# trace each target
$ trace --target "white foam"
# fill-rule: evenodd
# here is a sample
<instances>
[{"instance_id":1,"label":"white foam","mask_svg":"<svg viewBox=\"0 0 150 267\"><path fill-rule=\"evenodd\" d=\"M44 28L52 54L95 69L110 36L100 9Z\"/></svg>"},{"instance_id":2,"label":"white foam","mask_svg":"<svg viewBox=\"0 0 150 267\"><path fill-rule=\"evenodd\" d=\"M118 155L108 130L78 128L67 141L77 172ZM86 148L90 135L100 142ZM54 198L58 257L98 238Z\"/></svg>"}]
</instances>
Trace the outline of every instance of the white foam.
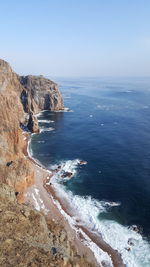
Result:
<instances>
[{"instance_id":1,"label":"white foam","mask_svg":"<svg viewBox=\"0 0 150 267\"><path fill-rule=\"evenodd\" d=\"M52 127L48 127L50 128L40 128L40 133L43 132L48 132L56 130Z\"/></svg>"},{"instance_id":2,"label":"white foam","mask_svg":"<svg viewBox=\"0 0 150 267\"><path fill-rule=\"evenodd\" d=\"M42 110L44 111L40 111L39 113L35 114L36 118L37 118L41 117L46 110Z\"/></svg>"},{"instance_id":3,"label":"white foam","mask_svg":"<svg viewBox=\"0 0 150 267\"><path fill-rule=\"evenodd\" d=\"M84 240L82 240L83 243L92 250L94 254L96 259L97 259L98 263L104 262L109 265L105 265L108 266L113 267L111 259L109 255L98 247L83 231L82 229L75 226L76 224L76 220L72 217L71 217L66 213L65 212L61 207L60 203L51 196L52 199L55 205L57 206L61 213L64 217L69 223L74 230L76 231L77 235L82 234L83 237L84 235Z\"/></svg>"},{"instance_id":4,"label":"white foam","mask_svg":"<svg viewBox=\"0 0 150 267\"><path fill-rule=\"evenodd\" d=\"M43 120L38 120L38 122L43 123L54 123L54 121L52 120L47 120L41 119Z\"/></svg>"},{"instance_id":5,"label":"white foam","mask_svg":"<svg viewBox=\"0 0 150 267\"><path fill-rule=\"evenodd\" d=\"M33 156L33 152L31 146L31 137L30 140L28 142L27 151L27 155L28 153L29 157L32 157Z\"/></svg>"},{"instance_id":6,"label":"white foam","mask_svg":"<svg viewBox=\"0 0 150 267\"><path fill-rule=\"evenodd\" d=\"M74 215L74 220L78 219L81 223L93 232L97 234L102 235L103 239L114 249L118 250L121 254L124 262L128 267L150 267L150 245L147 241L143 239L141 235L133 230L123 226L115 221L111 220L99 220L98 215L102 212L108 212L108 209L111 207L120 205L120 203L104 201L99 201L90 197L91 196L84 197L73 195L71 191L66 191L65 186L59 183L61 177L62 181L61 175L62 169L52 177L51 181L56 191L71 206L72 211ZM67 161L61 164L60 164L65 171L71 172L75 175L77 171L77 167L80 160L75 160L71 161ZM131 238L134 241L135 245L131 245L128 243ZM130 251L127 250L130 249Z\"/></svg>"},{"instance_id":7,"label":"white foam","mask_svg":"<svg viewBox=\"0 0 150 267\"><path fill-rule=\"evenodd\" d=\"M80 165L80 160L78 159L74 159L76 160L71 160L65 161L60 163L59 167L61 168L59 169L56 168L58 168L58 165L55 165L51 166L51 164L49 168L53 170L56 170L57 169L57 171L56 175L54 175L55 179L58 179L58 182L63 179L63 180L67 180L71 178L67 177L63 178L62 177L63 174L68 172L72 174L71 176L74 176L76 173L76 171L79 165Z\"/></svg>"}]
</instances>

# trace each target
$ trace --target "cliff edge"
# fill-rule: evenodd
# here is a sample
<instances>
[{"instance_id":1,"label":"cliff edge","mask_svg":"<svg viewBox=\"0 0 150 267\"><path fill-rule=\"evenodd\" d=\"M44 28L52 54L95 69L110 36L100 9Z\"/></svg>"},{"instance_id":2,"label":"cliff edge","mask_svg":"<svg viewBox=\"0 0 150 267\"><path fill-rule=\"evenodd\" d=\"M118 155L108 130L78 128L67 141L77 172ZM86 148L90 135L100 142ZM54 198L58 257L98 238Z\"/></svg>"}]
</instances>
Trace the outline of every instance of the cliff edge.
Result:
<instances>
[{"instance_id":1,"label":"cliff edge","mask_svg":"<svg viewBox=\"0 0 150 267\"><path fill-rule=\"evenodd\" d=\"M8 63L3 60L0 60L0 122L1 120L0 129L1 136L0 141L0 167L1 181L6 183L14 188L18 193L18 189L20 182L24 181L30 185L34 179L34 174L29 160L25 158L24 151L25 142L25 138L23 134L23 130L34 132L39 132L38 122L34 114L42 110L58 110L64 108L63 103L63 99L57 85L53 82L40 76L28 76L24 77L20 76L13 72L11 68Z\"/></svg>"},{"instance_id":2,"label":"cliff edge","mask_svg":"<svg viewBox=\"0 0 150 267\"><path fill-rule=\"evenodd\" d=\"M35 175L33 164L25 154L25 148L27 143L26 139L28 136L29 132L39 132L38 122L34 114L42 110L59 110L64 108L62 95L59 91L57 84L41 76L19 76L14 72L6 61L0 59L0 136L1 134L0 143L0 252L0 265L5 267L12 266L66 266L92 266L86 262L84 258L79 256L68 239L67 234L60 224L57 224L53 221L45 217L44 215L28 206L23 204L23 193L26 188L34 183ZM26 134L23 133L26 129Z\"/></svg>"}]
</instances>

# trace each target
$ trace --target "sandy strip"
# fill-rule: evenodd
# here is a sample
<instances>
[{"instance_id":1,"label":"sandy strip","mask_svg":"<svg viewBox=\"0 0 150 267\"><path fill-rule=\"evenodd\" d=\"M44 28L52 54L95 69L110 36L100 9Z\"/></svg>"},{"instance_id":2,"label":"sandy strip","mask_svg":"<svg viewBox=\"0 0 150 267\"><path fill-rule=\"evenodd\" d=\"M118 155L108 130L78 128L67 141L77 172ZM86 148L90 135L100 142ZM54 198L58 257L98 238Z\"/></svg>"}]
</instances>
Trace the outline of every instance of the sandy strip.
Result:
<instances>
[{"instance_id":1,"label":"sandy strip","mask_svg":"<svg viewBox=\"0 0 150 267\"><path fill-rule=\"evenodd\" d=\"M125 265L123 261L119 252L110 247L104 240L88 230L88 229L81 225L76 221L73 228L67 219L67 215L70 219L74 215L71 212L71 208L69 207L69 203L64 203L54 190L53 185L49 185L50 180L54 172L48 171L45 167L41 165L28 154L28 145L29 139L28 135L24 135L26 136L26 144L24 148L24 153L27 158L32 162L35 174L35 184L27 189L25 193L25 199L27 203L28 203L36 209L41 211L59 224L63 225L68 234L69 238L73 243L80 255L85 255L88 260L97 266L100 266L94 255L91 249L87 246L86 237L98 247L102 252L106 252L110 257L114 267L124 267ZM63 212L64 213L60 212L60 207ZM60 205L56 205L57 202ZM66 216L63 215L66 214Z\"/></svg>"}]
</instances>

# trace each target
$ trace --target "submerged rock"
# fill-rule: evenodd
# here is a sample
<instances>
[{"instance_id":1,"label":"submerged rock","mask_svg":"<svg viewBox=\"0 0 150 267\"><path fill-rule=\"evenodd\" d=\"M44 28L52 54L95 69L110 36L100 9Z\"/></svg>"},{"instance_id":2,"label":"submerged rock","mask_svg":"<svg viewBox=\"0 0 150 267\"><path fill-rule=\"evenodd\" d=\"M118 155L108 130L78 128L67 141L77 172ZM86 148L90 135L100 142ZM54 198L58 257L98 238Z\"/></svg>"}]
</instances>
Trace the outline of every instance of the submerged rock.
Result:
<instances>
[{"instance_id":1,"label":"submerged rock","mask_svg":"<svg viewBox=\"0 0 150 267\"><path fill-rule=\"evenodd\" d=\"M66 178L66 177L70 178L74 175L73 174L72 172L64 172L61 176L62 178Z\"/></svg>"},{"instance_id":2,"label":"submerged rock","mask_svg":"<svg viewBox=\"0 0 150 267\"><path fill-rule=\"evenodd\" d=\"M136 225L132 225L132 226L128 228L138 233L142 233L143 230L142 227Z\"/></svg>"},{"instance_id":3,"label":"submerged rock","mask_svg":"<svg viewBox=\"0 0 150 267\"><path fill-rule=\"evenodd\" d=\"M81 160L80 160L79 164L82 165L86 165L87 163L87 161Z\"/></svg>"}]
</instances>

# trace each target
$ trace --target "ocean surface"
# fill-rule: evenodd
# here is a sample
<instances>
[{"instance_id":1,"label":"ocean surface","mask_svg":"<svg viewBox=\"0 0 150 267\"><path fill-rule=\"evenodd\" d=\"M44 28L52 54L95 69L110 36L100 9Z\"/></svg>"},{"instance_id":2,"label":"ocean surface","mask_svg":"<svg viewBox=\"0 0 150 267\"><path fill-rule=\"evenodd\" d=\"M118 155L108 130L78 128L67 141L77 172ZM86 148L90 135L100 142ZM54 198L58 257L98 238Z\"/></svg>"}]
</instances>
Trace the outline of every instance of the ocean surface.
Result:
<instances>
[{"instance_id":1,"label":"ocean surface","mask_svg":"<svg viewBox=\"0 0 150 267\"><path fill-rule=\"evenodd\" d=\"M54 169L61 165L61 169L53 179L61 196L67 199L72 206L76 217L80 219L91 231L102 234L103 239L122 254L123 259L127 266L142 266L146 267L150 266L150 157L150 78L128 78L124 79L110 78L87 78L85 79L54 79L59 85L63 96L66 109L65 112L50 112L46 111L39 114L38 118L41 130L39 134L32 135L32 140L30 144L30 150L33 157L37 159L45 166L50 169ZM64 171L68 171L73 173L73 177L69 179L61 177ZM87 161L87 165L80 165L78 160L83 160ZM138 233L134 230L138 228Z\"/></svg>"}]
</instances>

